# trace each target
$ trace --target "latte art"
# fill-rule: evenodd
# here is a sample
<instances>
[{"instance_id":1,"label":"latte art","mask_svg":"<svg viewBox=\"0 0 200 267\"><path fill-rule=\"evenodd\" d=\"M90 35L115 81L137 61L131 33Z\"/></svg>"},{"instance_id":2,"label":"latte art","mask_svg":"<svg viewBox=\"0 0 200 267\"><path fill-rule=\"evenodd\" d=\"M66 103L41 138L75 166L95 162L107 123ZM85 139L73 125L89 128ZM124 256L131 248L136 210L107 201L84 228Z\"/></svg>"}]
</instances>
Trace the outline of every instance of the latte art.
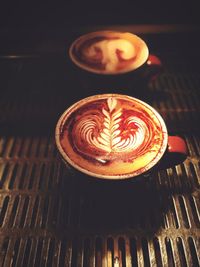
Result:
<instances>
[{"instance_id":1,"label":"latte art","mask_svg":"<svg viewBox=\"0 0 200 267\"><path fill-rule=\"evenodd\" d=\"M82 36L76 40L74 42L71 46L69 51L70 57L75 64L82 68L91 72L105 74L114 74L127 72L135 69L142 65L146 61L148 57L148 49L146 45L142 39L135 35L130 33L126 33L110 31L102 31L100 32L93 32Z\"/></svg>"},{"instance_id":2,"label":"latte art","mask_svg":"<svg viewBox=\"0 0 200 267\"><path fill-rule=\"evenodd\" d=\"M60 121L61 127L58 134L58 141L63 157L73 165L85 172L90 174L94 174L100 177L108 176L113 177L133 176L151 167L154 163L164 152L166 148L167 142L166 136L167 136L166 128L158 114L151 107L139 100L127 96L111 94L99 95L97 98L93 97L89 97L80 101L65 112Z\"/></svg>"},{"instance_id":3,"label":"latte art","mask_svg":"<svg viewBox=\"0 0 200 267\"><path fill-rule=\"evenodd\" d=\"M91 109L90 112L87 112L87 116L83 113L73 127L72 133L74 137L73 142L74 147L82 154L92 158L103 163L116 158L122 157L123 153L128 153L135 157L145 152L146 142L147 144L151 136L151 132L144 120L143 120L136 116L135 112L128 113L126 110L122 110L122 108L117 108L117 100L114 98L108 98L106 106L97 112Z\"/></svg>"},{"instance_id":4,"label":"latte art","mask_svg":"<svg viewBox=\"0 0 200 267\"><path fill-rule=\"evenodd\" d=\"M84 47L82 51L82 55L81 56L84 61L89 65L97 66L97 65L106 71L111 72L119 70L125 67L126 64L127 68L134 60L136 56L136 53L134 45L130 42L124 39L110 39L97 42L99 41L93 43L87 47Z\"/></svg>"}]
</instances>

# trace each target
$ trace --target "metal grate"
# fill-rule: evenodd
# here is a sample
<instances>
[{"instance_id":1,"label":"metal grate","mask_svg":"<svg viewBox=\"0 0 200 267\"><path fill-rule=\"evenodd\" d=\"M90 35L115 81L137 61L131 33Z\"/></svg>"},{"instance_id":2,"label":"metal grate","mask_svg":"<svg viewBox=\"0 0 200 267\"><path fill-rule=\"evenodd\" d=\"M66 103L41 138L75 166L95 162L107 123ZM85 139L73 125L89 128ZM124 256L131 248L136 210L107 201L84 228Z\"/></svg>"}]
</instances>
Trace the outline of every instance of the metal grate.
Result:
<instances>
[{"instance_id":1,"label":"metal grate","mask_svg":"<svg viewBox=\"0 0 200 267\"><path fill-rule=\"evenodd\" d=\"M55 124L61 112L79 96L71 96L69 85L71 86L70 77L66 76L64 62L54 61L49 64L48 59L16 59L1 61L0 68L4 74L1 81L0 118L0 266L84 266L127 266L200 266L200 212L200 134L199 130L200 112L200 74L194 69L189 71L169 64L162 75L152 82L147 99L162 115L165 119L170 132L177 133L186 139L189 152L189 157L185 162L172 168L161 171L143 181L135 181L121 185L106 184L99 184L76 175L59 160L56 150L53 135ZM56 71L59 62L60 70Z\"/></svg>"}]
</instances>

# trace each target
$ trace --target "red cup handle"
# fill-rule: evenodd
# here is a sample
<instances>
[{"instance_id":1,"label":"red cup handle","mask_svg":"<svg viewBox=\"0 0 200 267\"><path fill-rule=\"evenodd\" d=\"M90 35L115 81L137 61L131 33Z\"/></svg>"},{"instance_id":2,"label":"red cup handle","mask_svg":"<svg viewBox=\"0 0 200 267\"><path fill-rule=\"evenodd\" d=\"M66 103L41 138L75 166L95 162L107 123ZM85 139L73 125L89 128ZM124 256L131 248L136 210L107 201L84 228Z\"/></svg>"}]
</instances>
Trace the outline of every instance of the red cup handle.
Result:
<instances>
[{"instance_id":1,"label":"red cup handle","mask_svg":"<svg viewBox=\"0 0 200 267\"><path fill-rule=\"evenodd\" d=\"M163 156L163 157L160 162L159 167L159 168L163 169L164 168L168 168L177 165L181 163L186 159L188 155L188 151L186 143L184 139L179 136L168 136L168 146L167 150Z\"/></svg>"},{"instance_id":2,"label":"red cup handle","mask_svg":"<svg viewBox=\"0 0 200 267\"><path fill-rule=\"evenodd\" d=\"M186 144L184 140L184 139L179 136L168 136L168 153L178 153L183 154L187 156L188 153Z\"/></svg>"},{"instance_id":3,"label":"red cup handle","mask_svg":"<svg viewBox=\"0 0 200 267\"><path fill-rule=\"evenodd\" d=\"M161 72L163 68L163 65L159 57L153 54L150 54L147 60L146 65L147 66L146 75L145 75L147 78L149 82L155 79Z\"/></svg>"},{"instance_id":4,"label":"red cup handle","mask_svg":"<svg viewBox=\"0 0 200 267\"><path fill-rule=\"evenodd\" d=\"M150 54L147 61L147 65L151 67L160 67L158 68L162 67L162 63L159 57L153 54Z\"/></svg>"}]
</instances>

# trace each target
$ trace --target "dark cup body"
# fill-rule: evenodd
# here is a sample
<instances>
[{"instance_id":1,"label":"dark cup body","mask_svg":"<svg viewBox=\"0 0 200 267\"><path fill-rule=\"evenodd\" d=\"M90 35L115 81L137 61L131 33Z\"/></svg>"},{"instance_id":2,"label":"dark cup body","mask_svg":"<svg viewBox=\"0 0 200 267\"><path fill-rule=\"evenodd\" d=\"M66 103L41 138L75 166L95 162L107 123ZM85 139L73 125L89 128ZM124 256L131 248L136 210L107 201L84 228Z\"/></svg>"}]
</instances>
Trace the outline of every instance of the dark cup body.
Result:
<instances>
[{"instance_id":1,"label":"dark cup body","mask_svg":"<svg viewBox=\"0 0 200 267\"><path fill-rule=\"evenodd\" d=\"M97 94L114 93L120 94L124 94L128 95L142 99L146 95L148 94L148 84L150 79L149 72L149 68L146 63L141 66L137 69L130 71L126 73L114 74L99 74L90 72L79 67L71 63L71 73L73 81L73 92L76 92L80 98L81 98Z\"/></svg>"}]
</instances>

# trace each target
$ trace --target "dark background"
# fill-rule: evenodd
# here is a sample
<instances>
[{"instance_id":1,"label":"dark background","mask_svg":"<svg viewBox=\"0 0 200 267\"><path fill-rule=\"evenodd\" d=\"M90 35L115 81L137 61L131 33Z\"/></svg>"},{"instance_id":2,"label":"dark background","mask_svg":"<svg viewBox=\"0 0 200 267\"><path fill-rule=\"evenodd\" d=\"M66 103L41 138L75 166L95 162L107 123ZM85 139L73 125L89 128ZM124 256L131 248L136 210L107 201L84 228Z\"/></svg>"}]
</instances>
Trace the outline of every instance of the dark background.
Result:
<instances>
[{"instance_id":1,"label":"dark background","mask_svg":"<svg viewBox=\"0 0 200 267\"><path fill-rule=\"evenodd\" d=\"M200 19L198 1L164 0L157 1L143 0L125 0L121 1L115 0L70 0L63 2L58 2L44 1L40 2L32 1L21 2L17 1L8 1L0 5L0 55L15 53L31 53L38 52L53 53L58 51L63 55L64 45L72 41L76 37L80 35L79 29L85 27L91 30L90 27L97 26L101 29L105 26L148 25L171 25L173 30L173 26L180 25L179 30L186 32L190 27L198 29L192 37L182 36L180 43L184 53L190 47L192 52L196 51L193 46L198 47L200 33L199 29L200 23ZM162 38L162 43L158 45L166 50L167 47L172 46L172 50L177 43L173 36L169 36L167 41ZM130 31L138 33L135 29ZM154 33L158 33L156 27ZM68 40L70 35L72 40ZM193 43L192 47L189 42Z\"/></svg>"},{"instance_id":2,"label":"dark background","mask_svg":"<svg viewBox=\"0 0 200 267\"><path fill-rule=\"evenodd\" d=\"M158 1L126 0L121 1L105 0L98 1L85 0L70 0L61 4L59 1L53 3L45 1L38 3L34 1L19 2L19 1L8 2L0 5L0 29L30 29L32 28L40 30L47 28L57 28L62 29L75 26L108 25L107 24L171 24L199 24L199 12L198 1L172 1L162 0Z\"/></svg>"}]
</instances>

